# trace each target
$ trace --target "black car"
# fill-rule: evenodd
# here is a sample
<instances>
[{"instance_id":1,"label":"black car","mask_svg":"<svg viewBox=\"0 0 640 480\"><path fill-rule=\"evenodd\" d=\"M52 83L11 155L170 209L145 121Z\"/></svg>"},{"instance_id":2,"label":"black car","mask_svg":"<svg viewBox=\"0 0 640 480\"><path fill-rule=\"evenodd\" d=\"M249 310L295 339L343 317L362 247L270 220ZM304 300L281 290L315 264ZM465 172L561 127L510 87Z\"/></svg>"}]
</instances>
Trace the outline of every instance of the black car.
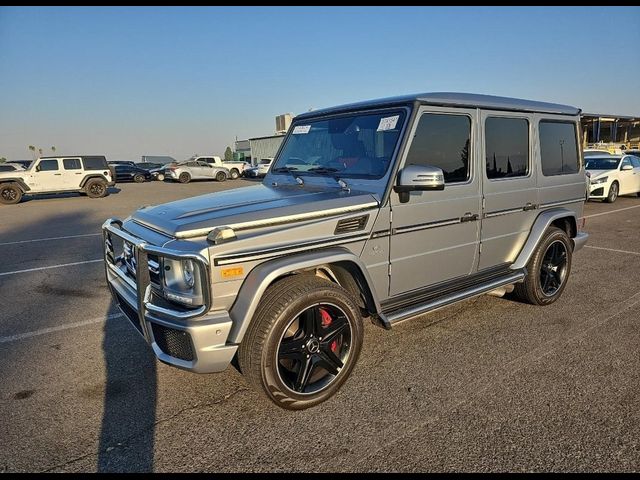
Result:
<instances>
[{"instance_id":1,"label":"black car","mask_svg":"<svg viewBox=\"0 0 640 480\"><path fill-rule=\"evenodd\" d=\"M147 170L130 165L126 164L113 164L109 166L115 170L116 177L116 181L120 182L123 181L133 181L137 183L141 183L152 180L152 174Z\"/></svg>"}]
</instances>

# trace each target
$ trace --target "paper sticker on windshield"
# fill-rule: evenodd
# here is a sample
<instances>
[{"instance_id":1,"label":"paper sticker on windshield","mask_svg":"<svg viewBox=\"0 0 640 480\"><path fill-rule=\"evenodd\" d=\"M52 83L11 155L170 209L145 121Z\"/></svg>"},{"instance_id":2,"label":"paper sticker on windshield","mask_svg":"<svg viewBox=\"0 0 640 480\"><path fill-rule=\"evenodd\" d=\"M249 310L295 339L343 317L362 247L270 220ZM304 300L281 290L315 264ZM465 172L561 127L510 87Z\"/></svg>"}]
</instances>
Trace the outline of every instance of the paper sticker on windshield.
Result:
<instances>
[{"instance_id":1,"label":"paper sticker on windshield","mask_svg":"<svg viewBox=\"0 0 640 480\"><path fill-rule=\"evenodd\" d=\"M292 133L295 134L306 134L310 131L311 125L300 125L295 127Z\"/></svg>"},{"instance_id":2,"label":"paper sticker on windshield","mask_svg":"<svg viewBox=\"0 0 640 480\"><path fill-rule=\"evenodd\" d=\"M394 115L396 116L381 118L380 122L378 126L377 131L382 131L391 130L395 128L398 120L399 119L399 115Z\"/></svg>"}]
</instances>

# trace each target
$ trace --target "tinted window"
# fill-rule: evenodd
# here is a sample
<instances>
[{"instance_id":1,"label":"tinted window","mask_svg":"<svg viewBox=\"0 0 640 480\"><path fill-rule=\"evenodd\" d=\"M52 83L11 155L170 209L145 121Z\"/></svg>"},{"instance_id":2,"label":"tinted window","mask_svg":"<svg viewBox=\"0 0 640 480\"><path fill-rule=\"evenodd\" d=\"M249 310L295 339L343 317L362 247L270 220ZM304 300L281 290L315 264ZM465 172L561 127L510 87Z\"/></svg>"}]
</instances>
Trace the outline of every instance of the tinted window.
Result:
<instances>
[{"instance_id":1,"label":"tinted window","mask_svg":"<svg viewBox=\"0 0 640 480\"><path fill-rule=\"evenodd\" d=\"M58 161L55 159L51 159L49 160L44 160L40 161L39 166L39 170L42 171L54 171L59 169L58 165Z\"/></svg>"},{"instance_id":2,"label":"tinted window","mask_svg":"<svg viewBox=\"0 0 640 480\"><path fill-rule=\"evenodd\" d=\"M214 159L212 158L204 157L200 159L200 161L205 163L209 162L213 163L214 161Z\"/></svg>"},{"instance_id":3,"label":"tinted window","mask_svg":"<svg viewBox=\"0 0 640 480\"><path fill-rule=\"evenodd\" d=\"M0 165L0 172L4 172L15 171L16 169L15 167L8 165Z\"/></svg>"},{"instance_id":4,"label":"tinted window","mask_svg":"<svg viewBox=\"0 0 640 480\"><path fill-rule=\"evenodd\" d=\"M634 156L632 157L630 157L632 164L634 167L635 168L639 168L640 166L640 159Z\"/></svg>"},{"instance_id":5,"label":"tinted window","mask_svg":"<svg viewBox=\"0 0 640 480\"><path fill-rule=\"evenodd\" d=\"M539 124L540 148L543 175L547 176L576 173L579 171L578 150L576 143L576 135L575 124L570 122L542 121Z\"/></svg>"},{"instance_id":6,"label":"tinted window","mask_svg":"<svg viewBox=\"0 0 640 480\"><path fill-rule=\"evenodd\" d=\"M631 158L629 157L625 157L622 161L621 168L625 166L632 166L631 163Z\"/></svg>"},{"instance_id":7,"label":"tinted window","mask_svg":"<svg viewBox=\"0 0 640 480\"><path fill-rule=\"evenodd\" d=\"M79 159L63 159L63 165L65 170L67 170L82 169L81 164Z\"/></svg>"},{"instance_id":8,"label":"tinted window","mask_svg":"<svg viewBox=\"0 0 640 480\"><path fill-rule=\"evenodd\" d=\"M423 114L420 120L408 154L406 164L423 165L428 165L441 168L444 173L445 183L468 181L470 175L469 162L470 129L471 125L470 117L458 115Z\"/></svg>"},{"instance_id":9,"label":"tinted window","mask_svg":"<svg viewBox=\"0 0 640 480\"><path fill-rule=\"evenodd\" d=\"M198 165L198 163L196 162L187 162L185 165L189 167L197 167Z\"/></svg>"},{"instance_id":10,"label":"tinted window","mask_svg":"<svg viewBox=\"0 0 640 480\"><path fill-rule=\"evenodd\" d=\"M82 160L85 170L106 170L108 167L105 157L94 156L96 157L83 157Z\"/></svg>"},{"instance_id":11,"label":"tinted window","mask_svg":"<svg viewBox=\"0 0 640 480\"><path fill-rule=\"evenodd\" d=\"M491 117L485 120L485 146L487 178L492 179L510 177L526 176L528 172L529 156L529 134L528 121L524 119Z\"/></svg>"}]
</instances>

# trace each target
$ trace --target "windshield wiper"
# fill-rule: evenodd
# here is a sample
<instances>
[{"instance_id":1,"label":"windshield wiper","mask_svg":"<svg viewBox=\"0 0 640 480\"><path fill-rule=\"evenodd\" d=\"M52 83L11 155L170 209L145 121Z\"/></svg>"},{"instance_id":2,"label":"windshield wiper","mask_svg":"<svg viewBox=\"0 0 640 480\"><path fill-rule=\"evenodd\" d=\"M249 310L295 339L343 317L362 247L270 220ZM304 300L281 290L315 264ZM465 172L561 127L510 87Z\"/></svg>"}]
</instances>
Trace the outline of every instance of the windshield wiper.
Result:
<instances>
[{"instance_id":1,"label":"windshield wiper","mask_svg":"<svg viewBox=\"0 0 640 480\"><path fill-rule=\"evenodd\" d=\"M297 175L293 172L298 170L294 167L290 167L284 166L286 167L278 167L274 169L272 169L272 173L290 173L291 175L300 186L304 185L304 181Z\"/></svg>"},{"instance_id":2,"label":"windshield wiper","mask_svg":"<svg viewBox=\"0 0 640 480\"><path fill-rule=\"evenodd\" d=\"M339 171L338 169L331 167L316 167L308 170L308 172L313 172L311 173L318 174L327 173L331 174ZM346 183L337 175L328 175L332 178L338 183L342 190L348 191L349 193L350 189Z\"/></svg>"}]
</instances>

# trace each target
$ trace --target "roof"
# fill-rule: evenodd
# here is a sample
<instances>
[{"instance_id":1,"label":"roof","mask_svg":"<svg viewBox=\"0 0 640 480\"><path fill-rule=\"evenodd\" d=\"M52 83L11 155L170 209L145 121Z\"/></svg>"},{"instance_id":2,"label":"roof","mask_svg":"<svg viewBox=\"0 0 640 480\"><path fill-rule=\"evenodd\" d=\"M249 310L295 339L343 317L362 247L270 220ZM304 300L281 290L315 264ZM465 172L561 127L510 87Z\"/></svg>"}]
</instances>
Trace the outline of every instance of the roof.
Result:
<instances>
[{"instance_id":1,"label":"roof","mask_svg":"<svg viewBox=\"0 0 640 480\"><path fill-rule=\"evenodd\" d=\"M373 108L406 105L417 101L424 105L482 108L486 109L530 112L567 115L577 115L582 111L578 108L572 106L505 97L476 94L448 92L433 92L378 99L343 105L309 112L298 115L296 119L309 118L327 114Z\"/></svg>"},{"instance_id":2,"label":"roof","mask_svg":"<svg viewBox=\"0 0 640 480\"><path fill-rule=\"evenodd\" d=\"M286 136L283 134L276 134L278 135L265 136L261 137L257 137L249 138L248 140L250 141L267 139L278 138L283 138ZM244 140L242 141L247 141L245 140Z\"/></svg>"}]
</instances>

